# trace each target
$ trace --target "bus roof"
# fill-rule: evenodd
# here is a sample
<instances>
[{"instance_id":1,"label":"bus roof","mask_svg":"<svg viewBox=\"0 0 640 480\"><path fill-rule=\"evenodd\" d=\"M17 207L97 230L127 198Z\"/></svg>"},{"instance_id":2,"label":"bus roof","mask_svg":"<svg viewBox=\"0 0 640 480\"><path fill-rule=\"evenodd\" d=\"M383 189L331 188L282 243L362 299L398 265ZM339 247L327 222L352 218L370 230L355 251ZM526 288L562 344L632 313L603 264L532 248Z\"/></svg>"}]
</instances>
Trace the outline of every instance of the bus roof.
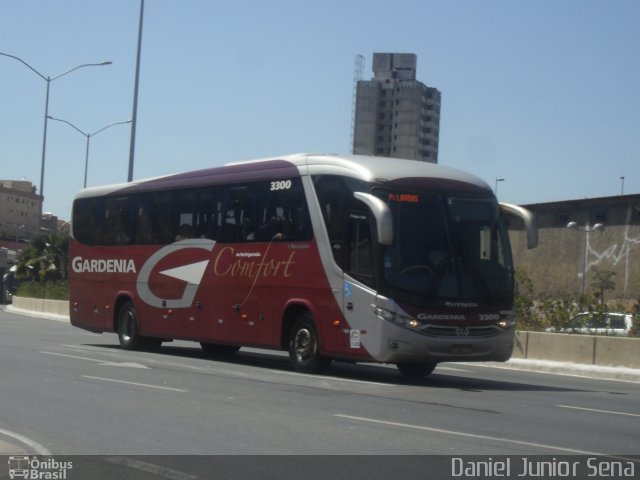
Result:
<instances>
[{"instance_id":1,"label":"bus roof","mask_svg":"<svg viewBox=\"0 0 640 480\"><path fill-rule=\"evenodd\" d=\"M478 177L456 169L426 162L385 157L352 155L295 154L291 155L229 163L223 166L138 180L128 183L114 184L84 189L77 194L76 198L178 188L186 188L214 184L233 183L237 181L274 179L309 174L329 174L350 176L367 182L391 182L395 180L411 178L428 178L438 180L445 180L465 184L473 188L490 191L489 185Z\"/></svg>"}]
</instances>

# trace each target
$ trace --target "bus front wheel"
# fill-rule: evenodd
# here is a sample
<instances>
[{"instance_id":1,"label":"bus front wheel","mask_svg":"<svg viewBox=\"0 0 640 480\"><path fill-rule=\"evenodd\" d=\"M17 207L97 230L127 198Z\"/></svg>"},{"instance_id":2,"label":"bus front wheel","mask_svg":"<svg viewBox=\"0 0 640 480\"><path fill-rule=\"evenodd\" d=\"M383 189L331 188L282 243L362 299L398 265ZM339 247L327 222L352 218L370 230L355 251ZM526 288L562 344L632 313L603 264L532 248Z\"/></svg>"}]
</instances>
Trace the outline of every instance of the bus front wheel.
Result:
<instances>
[{"instance_id":1,"label":"bus front wheel","mask_svg":"<svg viewBox=\"0 0 640 480\"><path fill-rule=\"evenodd\" d=\"M320 354L319 340L313 319L310 314L306 313L300 316L295 323L291 333L289 345L289 356L292 364L295 370L304 373L319 373L327 370L331 363L331 358L325 357Z\"/></svg>"},{"instance_id":2,"label":"bus front wheel","mask_svg":"<svg viewBox=\"0 0 640 480\"><path fill-rule=\"evenodd\" d=\"M418 381L429 375L433 372L437 365L435 362L419 363L408 362L406 363L399 363L396 365L399 371L407 378L413 381Z\"/></svg>"}]
</instances>

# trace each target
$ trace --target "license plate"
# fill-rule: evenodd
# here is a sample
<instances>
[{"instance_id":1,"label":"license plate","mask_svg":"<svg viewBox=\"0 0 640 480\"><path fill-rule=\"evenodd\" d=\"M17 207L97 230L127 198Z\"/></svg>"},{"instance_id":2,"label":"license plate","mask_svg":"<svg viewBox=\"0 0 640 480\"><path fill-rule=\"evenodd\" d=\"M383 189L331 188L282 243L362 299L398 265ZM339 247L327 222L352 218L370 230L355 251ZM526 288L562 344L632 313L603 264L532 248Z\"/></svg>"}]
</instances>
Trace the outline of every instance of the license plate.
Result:
<instances>
[{"instance_id":1,"label":"license plate","mask_svg":"<svg viewBox=\"0 0 640 480\"><path fill-rule=\"evenodd\" d=\"M452 354L471 354L473 350L472 346L470 345L452 345L450 348L449 353Z\"/></svg>"}]
</instances>

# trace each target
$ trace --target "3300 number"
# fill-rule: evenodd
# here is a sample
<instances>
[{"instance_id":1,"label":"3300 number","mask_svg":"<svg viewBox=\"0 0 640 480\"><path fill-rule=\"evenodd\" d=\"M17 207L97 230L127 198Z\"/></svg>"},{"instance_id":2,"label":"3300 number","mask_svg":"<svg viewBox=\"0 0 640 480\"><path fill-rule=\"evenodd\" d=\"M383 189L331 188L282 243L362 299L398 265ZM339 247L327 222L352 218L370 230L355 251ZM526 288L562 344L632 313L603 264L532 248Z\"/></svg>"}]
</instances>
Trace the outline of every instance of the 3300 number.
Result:
<instances>
[{"instance_id":1,"label":"3300 number","mask_svg":"<svg viewBox=\"0 0 640 480\"><path fill-rule=\"evenodd\" d=\"M292 181L290 180L283 180L279 181L275 181L271 182L270 187L270 191L286 190L290 189L292 186Z\"/></svg>"}]
</instances>

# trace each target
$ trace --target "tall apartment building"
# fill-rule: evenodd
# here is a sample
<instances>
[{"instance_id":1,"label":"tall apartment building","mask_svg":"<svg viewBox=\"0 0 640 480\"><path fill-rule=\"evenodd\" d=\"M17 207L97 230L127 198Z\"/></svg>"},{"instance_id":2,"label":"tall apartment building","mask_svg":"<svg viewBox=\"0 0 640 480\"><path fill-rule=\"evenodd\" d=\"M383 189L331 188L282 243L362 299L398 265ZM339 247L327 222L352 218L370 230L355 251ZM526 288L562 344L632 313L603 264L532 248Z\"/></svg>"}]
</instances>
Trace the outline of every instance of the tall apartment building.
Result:
<instances>
[{"instance_id":1,"label":"tall apartment building","mask_svg":"<svg viewBox=\"0 0 640 480\"><path fill-rule=\"evenodd\" d=\"M405 53L373 53L373 79L357 81L353 144L353 153L419 160L434 163L438 162L438 153L441 95L440 91L416 80L417 58L415 54Z\"/></svg>"},{"instance_id":2,"label":"tall apartment building","mask_svg":"<svg viewBox=\"0 0 640 480\"><path fill-rule=\"evenodd\" d=\"M6 238L18 240L22 241L29 240L38 235L39 231L39 219L43 197L35 193L37 188L28 181L0 180L0 234Z\"/></svg>"}]
</instances>

